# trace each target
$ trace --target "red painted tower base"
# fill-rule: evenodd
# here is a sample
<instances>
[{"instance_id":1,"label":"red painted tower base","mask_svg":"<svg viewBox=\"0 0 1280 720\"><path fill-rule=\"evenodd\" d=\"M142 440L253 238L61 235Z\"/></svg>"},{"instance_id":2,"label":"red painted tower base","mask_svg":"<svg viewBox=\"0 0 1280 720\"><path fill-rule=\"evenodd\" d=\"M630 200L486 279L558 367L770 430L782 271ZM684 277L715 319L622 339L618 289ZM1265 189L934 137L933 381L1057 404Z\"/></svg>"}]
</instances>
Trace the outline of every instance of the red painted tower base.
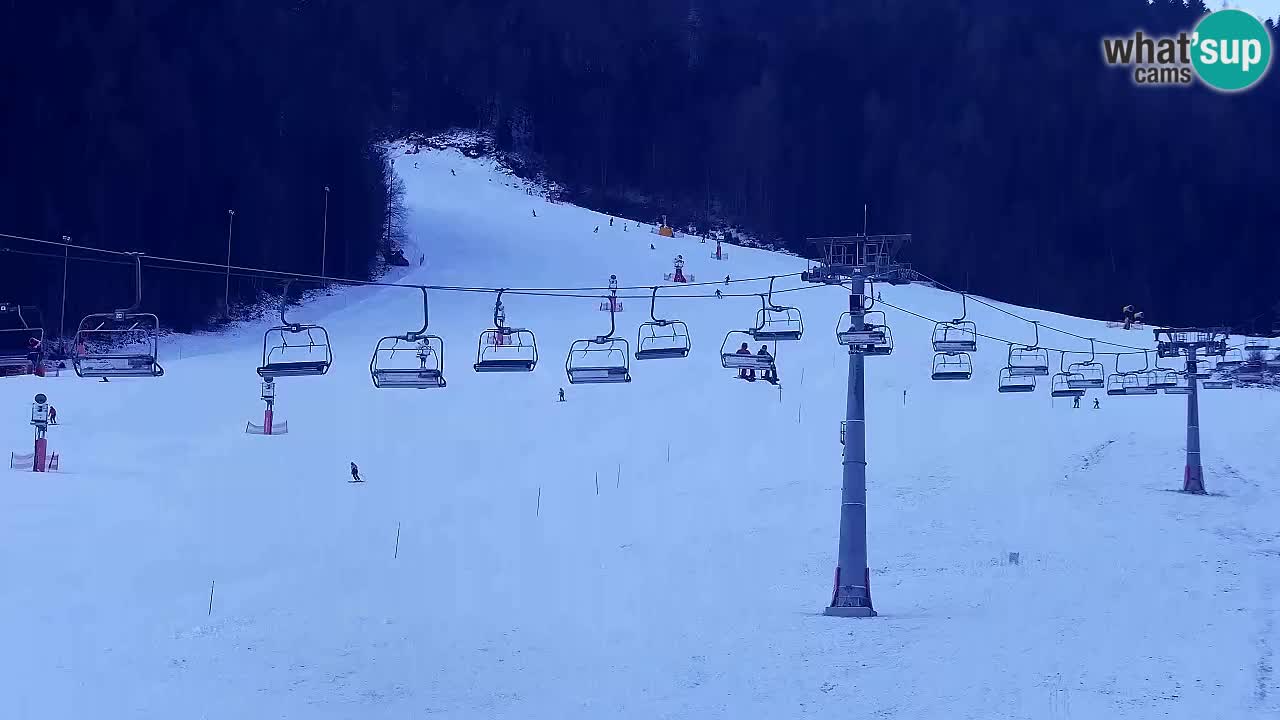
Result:
<instances>
[{"instance_id":1,"label":"red painted tower base","mask_svg":"<svg viewBox=\"0 0 1280 720\"><path fill-rule=\"evenodd\" d=\"M35 450L32 468L34 472L46 472L47 446L47 441L44 437L35 439Z\"/></svg>"}]
</instances>

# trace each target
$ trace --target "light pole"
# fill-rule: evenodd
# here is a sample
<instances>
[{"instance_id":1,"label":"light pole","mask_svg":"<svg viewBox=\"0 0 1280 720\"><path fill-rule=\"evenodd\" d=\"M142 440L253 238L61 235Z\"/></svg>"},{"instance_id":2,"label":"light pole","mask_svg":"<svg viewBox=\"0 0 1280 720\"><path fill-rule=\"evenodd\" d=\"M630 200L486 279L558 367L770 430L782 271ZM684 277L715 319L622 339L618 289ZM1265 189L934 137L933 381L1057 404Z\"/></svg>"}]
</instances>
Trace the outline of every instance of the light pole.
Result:
<instances>
[{"instance_id":1,"label":"light pole","mask_svg":"<svg viewBox=\"0 0 1280 720\"><path fill-rule=\"evenodd\" d=\"M325 194L323 227L322 240L322 258L321 277L326 278L326 272L327 236L327 213L329 202L330 187L325 184L324 189Z\"/></svg>"},{"instance_id":2,"label":"light pole","mask_svg":"<svg viewBox=\"0 0 1280 720\"><path fill-rule=\"evenodd\" d=\"M62 342L65 337L65 308L67 289L67 277L69 254L69 246L71 242L71 237L63 234L62 238L64 245L64 267L62 287L62 295L60 319L59 341Z\"/></svg>"},{"instance_id":3,"label":"light pole","mask_svg":"<svg viewBox=\"0 0 1280 720\"><path fill-rule=\"evenodd\" d=\"M228 223L226 265L226 269L224 289L224 317L229 319L229 280L231 249L233 224L235 213L234 209L228 209Z\"/></svg>"}]
</instances>

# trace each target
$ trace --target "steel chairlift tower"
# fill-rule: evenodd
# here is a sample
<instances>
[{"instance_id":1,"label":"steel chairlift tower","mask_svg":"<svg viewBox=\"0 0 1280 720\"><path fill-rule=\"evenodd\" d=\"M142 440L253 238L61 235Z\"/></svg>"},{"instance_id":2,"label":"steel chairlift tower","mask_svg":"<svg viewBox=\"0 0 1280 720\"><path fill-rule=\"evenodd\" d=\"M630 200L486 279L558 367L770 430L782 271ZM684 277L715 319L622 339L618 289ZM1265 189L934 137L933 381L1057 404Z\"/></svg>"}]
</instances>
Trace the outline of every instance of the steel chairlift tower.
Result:
<instances>
[{"instance_id":1,"label":"steel chairlift tower","mask_svg":"<svg viewBox=\"0 0 1280 720\"><path fill-rule=\"evenodd\" d=\"M1229 330L1225 328L1163 328L1153 330L1157 344L1157 356L1163 358L1186 357L1185 375L1188 382L1187 403L1187 422L1186 459L1182 492L1197 494L1206 494L1201 461L1199 423L1197 368L1197 356L1200 350L1204 350L1206 355L1221 357L1226 355Z\"/></svg>"},{"instance_id":2,"label":"steel chairlift tower","mask_svg":"<svg viewBox=\"0 0 1280 720\"><path fill-rule=\"evenodd\" d=\"M846 418L842 425L842 438L844 442L842 496L838 558L832 599L824 614L845 617L871 617L876 615L871 599L869 569L867 557L865 389L864 361L872 345L864 343L867 281L884 279L892 283L903 278L904 266L896 262L896 253L911 240L911 235L889 235L809 238L823 249L823 261L802 274L801 278L808 282L837 285L850 281L849 323L844 331L850 339L861 342L848 344L848 369Z\"/></svg>"}]
</instances>

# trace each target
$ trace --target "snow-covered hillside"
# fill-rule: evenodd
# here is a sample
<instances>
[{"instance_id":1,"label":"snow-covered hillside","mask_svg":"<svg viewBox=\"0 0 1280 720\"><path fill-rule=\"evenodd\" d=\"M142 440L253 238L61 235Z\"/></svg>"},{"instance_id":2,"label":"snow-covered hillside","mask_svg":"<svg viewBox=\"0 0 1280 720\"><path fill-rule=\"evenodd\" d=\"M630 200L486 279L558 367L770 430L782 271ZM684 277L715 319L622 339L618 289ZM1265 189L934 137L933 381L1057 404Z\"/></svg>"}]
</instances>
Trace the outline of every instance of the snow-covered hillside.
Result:
<instances>
[{"instance_id":1,"label":"snow-covered hillside","mask_svg":"<svg viewBox=\"0 0 1280 720\"><path fill-rule=\"evenodd\" d=\"M257 368L265 324L216 339L174 339L161 349L164 378L100 383L68 377L0 380L3 450L26 450L30 396L46 391L64 423L49 433L63 471L46 475L5 471L0 514L0 718L520 718L875 718L926 719L1262 718L1280 714L1275 652L1280 649L1279 395L1255 389L1200 394L1207 496L1182 495L1184 397L1101 397L1100 410L1037 394L997 395L1006 347L983 341L972 382L930 382L930 322L888 309L897 351L868 361L869 549L878 619L826 618L836 550L846 363L832 333L848 298L839 288L807 286L778 297L804 311L805 337L778 350L782 389L736 381L717 356L726 332L753 324L758 298L659 299L659 314L687 321L694 349L686 360L633 361L631 384L569 386L563 368L570 342L609 330L596 298L503 297L510 324L534 330L542 357L533 374L473 373L478 334L492 324L493 293L432 292L430 329L445 338L445 390L375 390L367 366L377 338L418 328L422 301L412 288L342 288L291 312L292 319L321 322L333 338L335 363L326 377L280 379L276 413L289 435L244 435L246 420L261 421ZM548 204L490 165L447 150L398 158L412 212L411 235L427 261L392 278L412 285L563 288L660 284L678 252L699 280L787 275L805 268L801 259L735 247L724 263L695 238L666 238L576 207ZM955 317L960 298L936 289L877 286L885 301L929 317ZM1083 320L1016 308L1015 312L1088 337L1146 346L1153 338ZM968 314L985 334L1031 341L1028 323L971 303ZM619 330L633 342L649 303L628 296ZM1088 350L1076 339L1042 330L1043 345ZM348 462L357 462L368 482L348 484ZM764 292L765 283L742 284L724 292Z\"/></svg>"}]
</instances>

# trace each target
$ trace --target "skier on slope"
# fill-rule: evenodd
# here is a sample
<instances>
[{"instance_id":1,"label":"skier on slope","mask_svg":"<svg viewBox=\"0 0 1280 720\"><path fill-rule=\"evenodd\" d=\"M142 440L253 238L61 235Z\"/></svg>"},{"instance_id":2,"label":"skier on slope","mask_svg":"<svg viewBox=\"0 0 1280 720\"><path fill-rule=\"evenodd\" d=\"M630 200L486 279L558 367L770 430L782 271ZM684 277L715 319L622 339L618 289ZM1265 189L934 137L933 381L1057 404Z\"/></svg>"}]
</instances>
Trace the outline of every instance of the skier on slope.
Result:
<instances>
[{"instance_id":1,"label":"skier on slope","mask_svg":"<svg viewBox=\"0 0 1280 720\"><path fill-rule=\"evenodd\" d=\"M565 392L563 388L559 388L559 402L565 402Z\"/></svg>"},{"instance_id":2,"label":"skier on slope","mask_svg":"<svg viewBox=\"0 0 1280 720\"><path fill-rule=\"evenodd\" d=\"M352 461L350 464L350 471L353 478L351 482L362 482L364 481L360 478L358 466Z\"/></svg>"},{"instance_id":3,"label":"skier on slope","mask_svg":"<svg viewBox=\"0 0 1280 720\"><path fill-rule=\"evenodd\" d=\"M1099 401L1096 397L1093 402L1093 409L1100 409L1100 405Z\"/></svg>"},{"instance_id":4,"label":"skier on slope","mask_svg":"<svg viewBox=\"0 0 1280 720\"><path fill-rule=\"evenodd\" d=\"M56 408L51 405L49 407L49 414L48 416L50 424L54 425L58 424L57 421L57 415Z\"/></svg>"},{"instance_id":5,"label":"skier on slope","mask_svg":"<svg viewBox=\"0 0 1280 720\"><path fill-rule=\"evenodd\" d=\"M1079 398L1078 396L1074 398L1073 405L1073 409L1078 409L1080 406L1080 396Z\"/></svg>"}]
</instances>

